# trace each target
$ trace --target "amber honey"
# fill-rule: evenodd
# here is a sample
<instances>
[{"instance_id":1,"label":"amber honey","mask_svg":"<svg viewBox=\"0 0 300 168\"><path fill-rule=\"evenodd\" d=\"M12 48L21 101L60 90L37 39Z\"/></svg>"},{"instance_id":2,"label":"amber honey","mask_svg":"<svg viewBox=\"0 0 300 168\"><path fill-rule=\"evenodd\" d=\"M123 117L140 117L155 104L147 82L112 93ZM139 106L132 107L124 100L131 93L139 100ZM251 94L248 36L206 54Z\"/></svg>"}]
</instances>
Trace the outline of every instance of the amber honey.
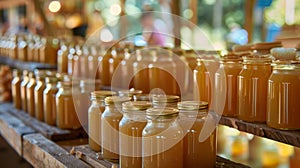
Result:
<instances>
[{"instance_id":1,"label":"amber honey","mask_svg":"<svg viewBox=\"0 0 300 168\"><path fill-rule=\"evenodd\" d=\"M46 77L45 79L46 87L44 91L43 92L43 105L44 111L43 109L44 115L44 122L45 122L50 125L56 125L56 107L55 96L58 91L57 85L58 79L54 77Z\"/></svg>"},{"instance_id":2,"label":"amber honey","mask_svg":"<svg viewBox=\"0 0 300 168\"><path fill-rule=\"evenodd\" d=\"M57 68L59 73L67 73L68 69L67 70L68 66L68 46L66 44L62 43L60 49L58 50L57 57Z\"/></svg>"},{"instance_id":3,"label":"amber honey","mask_svg":"<svg viewBox=\"0 0 300 168\"><path fill-rule=\"evenodd\" d=\"M281 129L291 130L300 129L300 124L298 120L300 116L299 111L300 106L298 97L300 93L300 64L295 64L293 65L278 65L274 68L272 73L268 81L267 118L267 125L274 128Z\"/></svg>"},{"instance_id":4,"label":"amber honey","mask_svg":"<svg viewBox=\"0 0 300 168\"><path fill-rule=\"evenodd\" d=\"M22 108L21 99L21 72L18 70L14 69L13 72L12 88L12 92L13 104L15 108L20 109Z\"/></svg>"},{"instance_id":5,"label":"amber honey","mask_svg":"<svg viewBox=\"0 0 300 168\"><path fill-rule=\"evenodd\" d=\"M147 123L146 116L146 109L150 108L151 103L146 101L137 101L133 102L127 102L122 104L123 117L119 124L119 135L120 157L120 166L124 168L138 168L142 167L142 132Z\"/></svg>"},{"instance_id":6,"label":"amber honey","mask_svg":"<svg viewBox=\"0 0 300 168\"><path fill-rule=\"evenodd\" d=\"M76 51L74 47L70 47L69 50L67 58L68 58L67 65L67 72L70 76L71 75L73 74L74 64L74 56Z\"/></svg>"},{"instance_id":7,"label":"amber honey","mask_svg":"<svg viewBox=\"0 0 300 168\"><path fill-rule=\"evenodd\" d=\"M266 122L267 102L267 97L268 79L271 74L272 69L270 64L272 60L266 56L254 56L252 57L243 57L243 68L238 77L238 117L244 121L253 122Z\"/></svg>"},{"instance_id":8,"label":"amber honey","mask_svg":"<svg viewBox=\"0 0 300 168\"><path fill-rule=\"evenodd\" d=\"M133 62L135 62L136 61L134 56L131 56L133 55L129 53L128 49L125 49L124 52L124 59L120 62L119 67L119 71L117 72L121 74L117 80L118 81L123 81L121 82L117 82L120 83L120 88L125 89L132 88L133 86L133 82L131 82L131 78L133 77Z\"/></svg>"},{"instance_id":9,"label":"amber honey","mask_svg":"<svg viewBox=\"0 0 300 168\"><path fill-rule=\"evenodd\" d=\"M27 111L27 102L26 89L27 85L29 82L28 72L29 71L25 70L23 72L23 79L21 83L20 90L21 88L21 106L23 111Z\"/></svg>"},{"instance_id":10,"label":"amber honey","mask_svg":"<svg viewBox=\"0 0 300 168\"><path fill-rule=\"evenodd\" d=\"M105 53L100 54L98 58L98 73L100 77L99 78L101 79L102 85L106 86L110 86L111 82L110 77L110 69L109 60L112 56L111 51L111 49L109 50Z\"/></svg>"},{"instance_id":11,"label":"amber honey","mask_svg":"<svg viewBox=\"0 0 300 168\"><path fill-rule=\"evenodd\" d=\"M111 82L113 78L120 79L121 75L121 73L119 72L115 73L116 71L116 70L121 62L124 58L124 50L122 49L113 49L111 53L112 53L112 57L109 60L109 78ZM122 82L118 82L114 83L114 87L121 88L121 86L123 82L122 80Z\"/></svg>"},{"instance_id":12,"label":"amber honey","mask_svg":"<svg viewBox=\"0 0 300 168\"><path fill-rule=\"evenodd\" d=\"M197 65L194 70L193 72L194 74L194 99L198 99L201 101L203 101L210 102L211 94L211 83L209 75L204 63L202 59L198 58L197 61Z\"/></svg>"},{"instance_id":13,"label":"amber honey","mask_svg":"<svg viewBox=\"0 0 300 168\"><path fill-rule=\"evenodd\" d=\"M199 138L203 128L204 123L208 114L208 106L207 102L185 101L178 104L180 118L179 122L184 132L183 145L183 167L187 167L192 168L200 167L211 168L215 167L216 159L216 129L202 142L200 142ZM215 122L212 120L208 122Z\"/></svg>"},{"instance_id":14,"label":"amber honey","mask_svg":"<svg viewBox=\"0 0 300 168\"><path fill-rule=\"evenodd\" d=\"M182 140L183 136L183 132L178 122L177 123L178 110L171 108L151 108L146 111L148 121L143 131L142 136L143 137L142 142L143 154L142 152L143 158L143 167L145 168L162 167L183 168L183 142Z\"/></svg>"},{"instance_id":15,"label":"amber honey","mask_svg":"<svg viewBox=\"0 0 300 168\"><path fill-rule=\"evenodd\" d=\"M103 113L101 117L101 146L104 160L105 159L113 162L117 162L119 159L119 123L123 116L121 112L121 104L125 102L130 101L130 97L125 97L111 96L113 97L109 97L105 98L105 110Z\"/></svg>"},{"instance_id":16,"label":"amber honey","mask_svg":"<svg viewBox=\"0 0 300 168\"><path fill-rule=\"evenodd\" d=\"M104 100L106 97L116 95L116 92L110 91L105 91L99 90L101 91L93 91L91 94L91 104L88 110L88 127L89 141L89 145L91 149L98 152L101 151L100 141L101 139L101 116L105 109L105 105Z\"/></svg>"},{"instance_id":17,"label":"amber honey","mask_svg":"<svg viewBox=\"0 0 300 168\"><path fill-rule=\"evenodd\" d=\"M35 73L31 72L29 74L29 82L26 87L26 91L27 95L26 93L27 101L27 111L31 116L35 116L35 106L34 93L34 89L36 85Z\"/></svg>"},{"instance_id":18,"label":"amber honey","mask_svg":"<svg viewBox=\"0 0 300 168\"><path fill-rule=\"evenodd\" d=\"M46 87L45 80L46 75L46 71L42 70L39 70L36 75L36 86L34 88L34 94L35 108L34 113L35 118L41 121L44 121L44 115L43 98L43 92Z\"/></svg>"}]
</instances>

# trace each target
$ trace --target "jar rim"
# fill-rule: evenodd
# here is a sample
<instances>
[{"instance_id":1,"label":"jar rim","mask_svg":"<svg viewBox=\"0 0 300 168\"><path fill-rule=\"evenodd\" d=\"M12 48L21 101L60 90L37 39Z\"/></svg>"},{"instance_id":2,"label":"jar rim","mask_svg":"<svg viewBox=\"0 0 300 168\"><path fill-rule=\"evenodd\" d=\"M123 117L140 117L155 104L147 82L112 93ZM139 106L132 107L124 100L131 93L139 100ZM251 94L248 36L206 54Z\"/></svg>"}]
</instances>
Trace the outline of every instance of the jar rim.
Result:
<instances>
[{"instance_id":1,"label":"jar rim","mask_svg":"<svg viewBox=\"0 0 300 168\"><path fill-rule=\"evenodd\" d=\"M180 99L180 97L176 95L152 95L151 97L152 103L171 103L178 102Z\"/></svg>"},{"instance_id":2,"label":"jar rim","mask_svg":"<svg viewBox=\"0 0 300 168\"><path fill-rule=\"evenodd\" d=\"M131 99L132 98L128 97L114 96L109 96L104 99L106 100L104 100L106 105L112 105L118 103L116 104L120 104L124 102L130 101Z\"/></svg>"},{"instance_id":3,"label":"jar rim","mask_svg":"<svg viewBox=\"0 0 300 168\"><path fill-rule=\"evenodd\" d=\"M183 102L179 102L178 105L178 109L181 110L199 110L208 109L208 102L202 101L181 101Z\"/></svg>"},{"instance_id":4,"label":"jar rim","mask_svg":"<svg viewBox=\"0 0 300 168\"><path fill-rule=\"evenodd\" d=\"M125 113L137 111L145 111L149 108L151 107L151 103L148 101L128 101L130 102L126 102L122 103L122 109Z\"/></svg>"}]
</instances>

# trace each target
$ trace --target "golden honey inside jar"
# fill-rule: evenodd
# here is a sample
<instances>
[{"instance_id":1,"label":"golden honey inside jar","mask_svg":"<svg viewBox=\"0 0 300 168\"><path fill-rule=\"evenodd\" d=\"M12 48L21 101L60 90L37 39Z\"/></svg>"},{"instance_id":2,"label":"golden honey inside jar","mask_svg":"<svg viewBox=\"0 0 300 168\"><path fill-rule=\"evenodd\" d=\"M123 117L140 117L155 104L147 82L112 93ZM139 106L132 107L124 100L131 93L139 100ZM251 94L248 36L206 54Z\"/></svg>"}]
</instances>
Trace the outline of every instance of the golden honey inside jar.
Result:
<instances>
[{"instance_id":1,"label":"golden honey inside jar","mask_svg":"<svg viewBox=\"0 0 300 168\"><path fill-rule=\"evenodd\" d=\"M73 96L80 96L80 91L79 82L77 81L70 81L66 82L57 82L60 87L56 95L56 111L57 113L56 124L59 128L66 129L77 129L81 127L81 125L76 112L73 99Z\"/></svg>"},{"instance_id":2,"label":"golden honey inside jar","mask_svg":"<svg viewBox=\"0 0 300 168\"><path fill-rule=\"evenodd\" d=\"M27 101L27 111L31 116L35 116L35 106L34 93L34 89L36 85L36 83L35 74L36 73L38 72L36 70L34 74L33 72L29 72L29 82L26 87L26 91L27 95L26 93Z\"/></svg>"},{"instance_id":3,"label":"golden honey inside jar","mask_svg":"<svg viewBox=\"0 0 300 168\"><path fill-rule=\"evenodd\" d=\"M27 96L26 92L27 94L26 90L28 89L26 89L28 82L29 84L29 80L28 73L30 73L26 70L24 70L23 73L23 77L22 81L20 85L22 86L20 86L21 92L21 104L22 110L27 111L27 98L26 94Z\"/></svg>"},{"instance_id":4,"label":"golden honey inside jar","mask_svg":"<svg viewBox=\"0 0 300 168\"><path fill-rule=\"evenodd\" d=\"M88 129L89 141L89 145L91 149L98 152L101 151L100 143L101 137L101 116L105 109L105 106L104 99L109 96L113 96L116 95L116 92L112 91L108 91L100 90L99 91L95 91L91 92L91 96L90 101L91 99L91 104L88 110Z\"/></svg>"},{"instance_id":5,"label":"golden honey inside jar","mask_svg":"<svg viewBox=\"0 0 300 168\"><path fill-rule=\"evenodd\" d=\"M129 97L112 96L110 97L106 97L105 100L105 110L102 115L101 118L101 149L103 154L103 158L110 161L115 162L119 161L119 123L123 116L121 112L122 108L122 103L127 102L131 100L131 98Z\"/></svg>"},{"instance_id":6,"label":"golden honey inside jar","mask_svg":"<svg viewBox=\"0 0 300 168\"><path fill-rule=\"evenodd\" d=\"M267 100L267 96L268 80L270 76L272 71L271 64L271 58L267 55L263 56L251 56L243 57L243 68L238 77L238 118L245 121L252 122L266 122Z\"/></svg>"},{"instance_id":7,"label":"golden honey inside jar","mask_svg":"<svg viewBox=\"0 0 300 168\"><path fill-rule=\"evenodd\" d=\"M142 152L143 160L143 167L145 168L162 167L183 168L183 142L182 140L183 136L183 132L177 120L177 118L179 111L174 108L151 108L146 111L147 119L147 124L144 129L142 135L143 139L142 140L143 154Z\"/></svg>"},{"instance_id":8,"label":"golden honey inside jar","mask_svg":"<svg viewBox=\"0 0 300 168\"><path fill-rule=\"evenodd\" d=\"M49 74L50 74L50 71L43 70L39 70L35 72L36 76L36 86L34 88L34 97L35 105L34 114L35 118L41 121L44 121L44 115L43 98L43 92L46 87L45 81L45 77Z\"/></svg>"},{"instance_id":9,"label":"golden honey inside jar","mask_svg":"<svg viewBox=\"0 0 300 168\"><path fill-rule=\"evenodd\" d=\"M21 77L22 79L21 75L21 71L20 71L16 69L14 69L13 72L12 88L12 92L13 104L15 108L20 109L22 108L21 99L21 81L22 83Z\"/></svg>"},{"instance_id":10,"label":"golden honey inside jar","mask_svg":"<svg viewBox=\"0 0 300 168\"><path fill-rule=\"evenodd\" d=\"M54 77L46 77L45 79L46 87L44 91L43 92L43 103L44 111L43 109L44 115L44 122L45 122L50 125L56 125L56 102L55 97L58 90L57 86L58 78Z\"/></svg>"},{"instance_id":11,"label":"golden honey inside jar","mask_svg":"<svg viewBox=\"0 0 300 168\"><path fill-rule=\"evenodd\" d=\"M152 106L156 108L171 107L176 108L177 106L178 101L179 103L180 98L179 96L173 95L152 95L151 98Z\"/></svg>"},{"instance_id":12,"label":"golden honey inside jar","mask_svg":"<svg viewBox=\"0 0 300 168\"><path fill-rule=\"evenodd\" d=\"M133 102L126 102L122 104L123 117L119 124L119 132L120 154L120 166L124 168L142 168L142 132L147 123L146 116L146 110L151 107L151 103L147 101L135 101Z\"/></svg>"},{"instance_id":13,"label":"golden honey inside jar","mask_svg":"<svg viewBox=\"0 0 300 168\"><path fill-rule=\"evenodd\" d=\"M213 128L213 130L209 136L205 140L201 142L199 140L201 132L205 132L207 130L202 130L208 115L208 102L186 101L182 102L178 103L178 109L180 110L179 114L180 118L179 121L180 125L184 132L183 145L183 167L194 168L200 167L211 168L215 167L216 159L216 129ZM208 122L213 122L214 127L216 125L216 121L210 116Z\"/></svg>"},{"instance_id":14,"label":"golden honey inside jar","mask_svg":"<svg viewBox=\"0 0 300 168\"><path fill-rule=\"evenodd\" d=\"M298 62L295 64L283 65L279 65L275 66L271 75L268 82L268 91L267 114L267 125L274 128L278 129L293 130L300 129L300 125L299 118L300 117L299 110L300 106L299 102L300 88L300 63Z\"/></svg>"}]
</instances>

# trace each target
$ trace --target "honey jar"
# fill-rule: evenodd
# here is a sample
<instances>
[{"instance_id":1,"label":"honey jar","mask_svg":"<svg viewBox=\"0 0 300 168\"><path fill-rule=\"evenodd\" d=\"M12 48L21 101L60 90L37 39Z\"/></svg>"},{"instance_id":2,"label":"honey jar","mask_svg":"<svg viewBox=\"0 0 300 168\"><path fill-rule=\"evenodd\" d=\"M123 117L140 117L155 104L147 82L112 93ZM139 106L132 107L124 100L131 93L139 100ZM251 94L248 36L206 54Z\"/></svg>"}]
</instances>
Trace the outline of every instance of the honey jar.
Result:
<instances>
[{"instance_id":1,"label":"honey jar","mask_svg":"<svg viewBox=\"0 0 300 168\"><path fill-rule=\"evenodd\" d=\"M210 79L209 74L203 61L203 59L197 58L197 63L195 68L193 72L194 76L194 99L197 100L208 102L210 102L211 94L211 83Z\"/></svg>"},{"instance_id":2,"label":"honey jar","mask_svg":"<svg viewBox=\"0 0 300 168\"><path fill-rule=\"evenodd\" d=\"M59 73L67 73L68 59L68 47L66 43L65 42L61 42L60 48L57 53L57 68Z\"/></svg>"},{"instance_id":3,"label":"honey jar","mask_svg":"<svg viewBox=\"0 0 300 168\"><path fill-rule=\"evenodd\" d=\"M56 95L56 114L57 112L56 120L56 124L59 128L66 129L76 129L81 128L81 125L77 115L76 112L73 99L73 96L80 96L80 91L79 82L77 81L67 81L65 82L58 82L58 86L60 86L60 87Z\"/></svg>"},{"instance_id":4,"label":"honey jar","mask_svg":"<svg viewBox=\"0 0 300 168\"><path fill-rule=\"evenodd\" d=\"M91 149L97 152L100 152L101 148L100 146L101 134L101 116L105 109L105 106L104 99L109 96L113 96L116 95L116 92L110 91L98 90L100 91L95 91L91 92L91 96L90 101L91 99L91 104L88 110L88 129L89 141L89 145Z\"/></svg>"},{"instance_id":5,"label":"honey jar","mask_svg":"<svg viewBox=\"0 0 300 168\"><path fill-rule=\"evenodd\" d=\"M111 82L113 79L114 78L119 79L121 77L121 73L115 73L117 69L117 68L121 62L124 58L124 50L120 48L113 48L111 54L111 58L109 58L109 78ZM121 82L116 82L114 87L121 88L121 84L123 81Z\"/></svg>"},{"instance_id":6,"label":"honey jar","mask_svg":"<svg viewBox=\"0 0 300 168\"><path fill-rule=\"evenodd\" d=\"M18 38L18 53L17 51L18 55L18 59L21 61L27 61L27 43L24 38L26 38L21 36Z\"/></svg>"},{"instance_id":7,"label":"honey jar","mask_svg":"<svg viewBox=\"0 0 300 168\"><path fill-rule=\"evenodd\" d=\"M58 79L59 78L53 77L46 77L45 79L46 87L43 92L43 102L44 122L45 122L50 125L56 125L56 107L55 96L58 91L57 85Z\"/></svg>"},{"instance_id":8,"label":"honey jar","mask_svg":"<svg viewBox=\"0 0 300 168\"><path fill-rule=\"evenodd\" d=\"M297 64L278 65L273 68L273 71L268 81L267 100L267 125L274 128L278 129L291 130L300 129L300 123L298 120L300 116L299 114L300 103L299 105L298 97L300 93L300 63L295 63Z\"/></svg>"},{"instance_id":9,"label":"honey jar","mask_svg":"<svg viewBox=\"0 0 300 168\"><path fill-rule=\"evenodd\" d=\"M103 86L110 86L111 82L110 75L109 66L110 68L109 64L109 60L112 56L111 52L113 51L110 49L109 48L105 54L105 52L100 54L98 58L98 71L99 77L101 80Z\"/></svg>"},{"instance_id":10,"label":"honey jar","mask_svg":"<svg viewBox=\"0 0 300 168\"><path fill-rule=\"evenodd\" d=\"M37 71L33 72L29 72L29 82L26 87L26 91L27 95L26 93L27 101L27 111L29 115L34 116L35 116L35 106L34 93L34 89L36 85L35 73L37 73Z\"/></svg>"},{"instance_id":11,"label":"honey jar","mask_svg":"<svg viewBox=\"0 0 300 168\"><path fill-rule=\"evenodd\" d=\"M214 101L215 99L214 110L216 111L224 116L230 116L234 117L237 116L237 77L242 69L242 60L237 56L232 55L232 56L228 55L228 56L223 57L221 61L220 62L220 66L216 73L215 74L215 92ZM224 107L223 110L219 108ZM224 104L224 106L221 105Z\"/></svg>"},{"instance_id":12,"label":"honey jar","mask_svg":"<svg viewBox=\"0 0 300 168\"><path fill-rule=\"evenodd\" d=\"M173 108L151 108L146 111L147 119L147 124L143 130L142 135L142 145L143 153L142 151L143 161L143 167L145 168L162 167L183 168L183 143L182 139L184 134L177 120L177 118L179 111Z\"/></svg>"},{"instance_id":13,"label":"honey jar","mask_svg":"<svg viewBox=\"0 0 300 168\"><path fill-rule=\"evenodd\" d=\"M46 87L45 80L46 74L46 70L38 70L36 73L36 86L34 88L34 94L35 108L34 113L35 111L35 118L41 121L44 121L44 115L43 98L43 92Z\"/></svg>"},{"instance_id":14,"label":"honey jar","mask_svg":"<svg viewBox=\"0 0 300 168\"><path fill-rule=\"evenodd\" d=\"M23 72L23 79L21 83L21 96L22 104L21 102L22 106L22 110L26 112L27 110L27 102L26 89L27 85L29 82L28 72L29 71L25 70Z\"/></svg>"},{"instance_id":15,"label":"honey jar","mask_svg":"<svg viewBox=\"0 0 300 168\"><path fill-rule=\"evenodd\" d=\"M22 108L21 91L21 83L22 79L21 75L21 71L20 71L16 69L14 69L13 72L12 88L12 92L13 104L15 108L20 109Z\"/></svg>"},{"instance_id":16,"label":"honey jar","mask_svg":"<svg viewBox=\"0 0 300 168\"><path fill-rule=\"evenodd\" d=\"M131 88L133 87L133 83L131 80L131 79L133 76L133 62L135 62L135 59L134 54L129 53L129 49L125 48L127 49L124 49L124 58L120 63L118 68L117 73L120 73L119 78L114 77L116 78L111 82L114 82L114 80L117 80L116 84L121 87L118 88L126 89ZM120 82L121 81L123 82Z\"/></svg>"},{"instance_id":17,"label":"honey jar","mask_svg":"<svg viewBox=\"0 0 300 168\"><path fill-rule=\"evenodd\" d=\"M122 113L121 109L122 107L122 103L130 101L131 98L127 97L111 96L113 97L106 97L105 100L105 110L102 115L101 118L101 146L104 160L105 159L113 162L117 162L119 159L119 123L123 116Z\"/></svg>"},{"instance_id":18,"label":"honey jar","mask_svg":"<svg viewBox=\"0 0 300 168\"><path fill-rule=\"evenodd\" d=\"M75 47L72 47L72 45L69 49L68 55L67 58L68 58L67 65L67 72L70 76L71 75L73 74L74 64L74 59L73 59L76 52Z\"/></svg>"},{"instance_id":19,"label":"honey jar","mask_svg":"<svg viewBox=\"0 0 300 168\"><path fill-rule=\"evenodd\" d=\"M202 130L207 116L208 116L208 102L188 101L184 101L179 103L178 104L178 109L180 110L179 114L180 118L179 121L180 125L184 132L183 145L183 167L194 168L200 167L211 168L215 167L216 159L216 130L213 131L204 141L200 142L199 138L201 132L205 132L205 130ZM214 121L213 119L209 121Z\"/></svg>"},{"instance_id":20,"label":"honey jar","mask_svg":"<svg viewBox=\"0 0 300 168\"><path fill-rule=\"evenodd\" d=\"M243 59L243 68L238 77L238 118L245 121L252 122L266 122L267 102L267 96L268 80L270 76L272 71L271 64L272 59L268 56L244 56Z\"/></svg>"},{"instance_id":21,"label":"honey jar","mask_svg":"<svg viewBox=\"0 0 300 168\"><path fill-rule=\"evenodd\" d=\"M122 104L123 117L119 124L119 135L120 157L120 167L125 168L142 168L142 132L147 123L146 116L146 110L151 107L151 103L146 101L136 101L134 102L126 102Z\"/></svg>"}]
</instances>

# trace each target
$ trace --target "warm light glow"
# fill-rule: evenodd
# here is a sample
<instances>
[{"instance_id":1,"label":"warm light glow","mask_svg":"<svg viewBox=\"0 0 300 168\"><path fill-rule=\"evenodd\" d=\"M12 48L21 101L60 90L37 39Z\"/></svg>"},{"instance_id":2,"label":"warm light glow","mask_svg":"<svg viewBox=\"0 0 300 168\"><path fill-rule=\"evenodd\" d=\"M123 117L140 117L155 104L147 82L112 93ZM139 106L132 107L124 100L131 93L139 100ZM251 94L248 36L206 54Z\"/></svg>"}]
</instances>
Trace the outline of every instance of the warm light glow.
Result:
<instances>
[{"instance_id":1,"label":"warm light glow","mask_svg":"<svg viewBox=\"0 0 300 168\"><path fill-rule=\"evenodd\" d=\"M101 32L100 37L101 41L106 42L111 42L113 40L113 36L109 30L107 29L103 29Z\"/></svg>"},{"instance_id":2,"label":"warm light glow","mask_svg":"<svg viewBox=\"0 0 300 168\"><path fill-rule=\"evenodd\" d=\"M112 6L111 4L110 11L111 14L116 16L120 14L121 12L121 6L118 4L113 4Z\"/></svg>"},{"instance_id":3,"label":"warm light glow","mask_svg":"<svg viewBox=\"0 0 300 168\"><path fill-rule=\"evenodd\" d=\"M294 24L295 20L295 0L286 0L285 13L285 20L286 24L290 25Z\"/></svg>"},{"instance_id":4,"label":"warm light glow","mask_svg":"<svg viewBox=\"0 0 300 168\"><path fill-rule=\"evenodd\" d=\"M56 13L57 12L61 9L61 5L59 1L51 1L48 8L49 8L50 12Z\"/></svg>"}]
</instances>

